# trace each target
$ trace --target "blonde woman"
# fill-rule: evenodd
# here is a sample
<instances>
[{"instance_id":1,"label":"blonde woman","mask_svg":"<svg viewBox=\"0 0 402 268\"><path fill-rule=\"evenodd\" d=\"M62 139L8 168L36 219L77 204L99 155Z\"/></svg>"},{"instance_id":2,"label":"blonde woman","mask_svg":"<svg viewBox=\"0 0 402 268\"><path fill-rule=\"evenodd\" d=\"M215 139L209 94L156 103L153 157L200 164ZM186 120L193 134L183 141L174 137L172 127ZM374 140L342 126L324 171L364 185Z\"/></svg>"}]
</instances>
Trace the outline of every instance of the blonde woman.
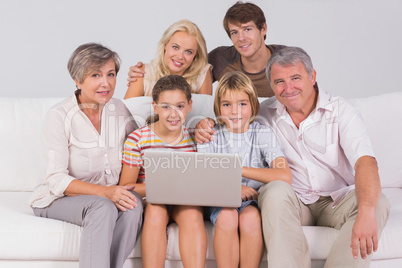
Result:
<instances>
[{"instance_id":1,"label":"blonde woman","mask_svg":"<svg viewBox=\"0 0 402 268\"><path fill-rule=\"evenodd\" d=\"M172 25L166 30L158 44L156 58L149 63L142 66L141 69L144 73L143 78L138 78L136 82L131 82L124 98L126 99L141 96L151 96L153 87L158 80L162 77L173 74L182 76L190 84L192 93L205 94L212 95L212 76L211 72L212 66L208 64L206 42L200 30L195 24L187 20L180 20Z\"/></svg>"}]
</instances>

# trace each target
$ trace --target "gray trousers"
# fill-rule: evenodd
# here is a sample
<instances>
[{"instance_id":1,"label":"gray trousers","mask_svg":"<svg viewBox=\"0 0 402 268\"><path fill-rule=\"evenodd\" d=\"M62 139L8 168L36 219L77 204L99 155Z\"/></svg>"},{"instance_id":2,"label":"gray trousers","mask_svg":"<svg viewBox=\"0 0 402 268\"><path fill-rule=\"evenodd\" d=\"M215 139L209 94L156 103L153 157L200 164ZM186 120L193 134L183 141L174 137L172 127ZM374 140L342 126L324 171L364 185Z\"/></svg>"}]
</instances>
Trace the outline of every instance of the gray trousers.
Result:
<instances>
[{"instance_id":1,"label":"gray trousers","mask_svg":"<svg viewBox=\"0 0 402 268\"><path fill-rule=\"evenodd\" d=\"M59 220L75 224L83 227L80 244L79 259L79 267L84 268L118 268L122 267L126 259L133 249L142 225L143 219L143 211L142 198L135 192L131 192L137 196L138 203L136 208L123 212L117 209L114 203L108 198L90 195L83 195L68 197L63 197L54 201L52 204L45 208L33 208L34 214L37 216Z\"/></svg>"},{"instance_id":2,"label":"gray trousers","mask_svg":"<svg viewBox=\"0 0 402 268\"><path fill-rule=\"evenodd\" d=\"M259 206L261 210L262 223L264 239L267 250L268 267L275 267L298 268L300 267L311 268L311 261L307 242L302 229L302 225L313 225L331 227L341 231L331 250L326 261L325 267L337 267L341 268L348 267L369 267L372 255L370 255L364 260L359 256L358 260L353 259L351 247L352 228L357 214L357 199L354 191L352 191L334 208L332 208L333 201L331 197L322 197L315 203L308 205L302 203L290 185L281 181L275 181L262 186L259 191ZM390 206L387 198L382 194L376 208L376 216L378 227L378 236L380 236L388 218Z\"/></svg>"}]
</instances>

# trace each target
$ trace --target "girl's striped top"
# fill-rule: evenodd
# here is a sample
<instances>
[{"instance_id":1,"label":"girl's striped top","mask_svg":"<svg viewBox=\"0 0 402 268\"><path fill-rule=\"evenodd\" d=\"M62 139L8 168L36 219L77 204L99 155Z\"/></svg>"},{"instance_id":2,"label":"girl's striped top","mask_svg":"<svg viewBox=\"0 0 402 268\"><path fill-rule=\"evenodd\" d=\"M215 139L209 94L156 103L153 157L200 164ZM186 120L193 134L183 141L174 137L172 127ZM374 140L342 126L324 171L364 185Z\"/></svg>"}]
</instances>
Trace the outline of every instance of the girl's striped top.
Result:
<instances>
[{"instance_id":1,"label":"girl's striped top","mask_svg":"<svg viewBox=\"0 0 402 268\"><path fill-rule=\"evenodd\" d=\"M126 165L140 167L137 183L145 183L145 174L143 166L144 165L143 158L145 150L176 150L184 152L196 152L196 145L193 131L189 131L185 126L182 126L183 137L182 141L177 144L173 145L168 144L160 138L146 125L134 131L128 136L126 141L124 145L124 149L122 162Z\"/></svg>"}]
</instances>

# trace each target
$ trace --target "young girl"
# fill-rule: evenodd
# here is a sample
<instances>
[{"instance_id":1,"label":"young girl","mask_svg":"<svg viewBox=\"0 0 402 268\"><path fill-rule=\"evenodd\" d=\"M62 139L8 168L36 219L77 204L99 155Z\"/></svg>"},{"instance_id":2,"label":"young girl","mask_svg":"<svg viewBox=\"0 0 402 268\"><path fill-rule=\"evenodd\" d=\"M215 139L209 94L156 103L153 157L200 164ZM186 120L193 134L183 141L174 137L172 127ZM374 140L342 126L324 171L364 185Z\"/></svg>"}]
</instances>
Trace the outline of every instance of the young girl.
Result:
<instances>
[{"instance_id":1,"label":"young girl","mask_svg":"<svg viewBox=\"0 0 402 268\"><path fill-rule=\"evenodd\" d=\"M288 164L281 151L275 136L271 128L261 125L254 121L259 109L259 104L255 89L250 79L243 72L232 72L224 75L221 79L216 90L214 104L214 110L218 123L214 128L217 134L213 141L197 146L199 152L229 153L240 154L242 158L242 205L238 208L230 208L212 207L207 210L207 215L215 226L214 247L218 267L258 267L260 263L264 249L261 225L261 218L257 202L259 186L274 180L282 180L290 184L292 179L291 173Z\"/></svg>"},{"instance_id":2,"label":"young girl","mask_svg":"<svg viewBox=\"0 0 402 268\"><path fill-rule=\"evenodd\" d=\"M188 152L196 152L196 147L193 137L183 125L187 114L191 111L192 103L190 86L183 77L176 75L170 75L160 79L155 85L152 94L155 116L150 124L136 130L129 135L125 144L123 156L123 167L119 185L135 186L135 191L139 193L142 197L146 197L146 192L143 162L144 151L153 149L176 150ZM148 203L146 206L141 243L143 267L163 267L165 262L167 242L166 235L166 227L171 217L179 226L179 245L181 257L184 267L205 267L207 244L207 237L203 217L203 208L195 206L167 206ZM124 199L119 202L124 204Z\"/></svg>"},{"instance_id":3,"label":"young girl","mask_svg":"<svg viewBox=\"0 0 402 268\"><path fill-rule=\"evenodd\" d=\"M145 74L143 78L137 78L138 81L130 83L129 87L124 98L126 99L139 96L151 96L154 85L161 77L171 74L183 76L190 85L192 93L207 94L212 95L212 77L211 70L212 66L208 64L206 42L199 28L193 23L187 20L181 20L170 26L165 32L158 44L157 52L157 56L151 63L141 67L141 69Z\"/></svg>"}]
</instances>

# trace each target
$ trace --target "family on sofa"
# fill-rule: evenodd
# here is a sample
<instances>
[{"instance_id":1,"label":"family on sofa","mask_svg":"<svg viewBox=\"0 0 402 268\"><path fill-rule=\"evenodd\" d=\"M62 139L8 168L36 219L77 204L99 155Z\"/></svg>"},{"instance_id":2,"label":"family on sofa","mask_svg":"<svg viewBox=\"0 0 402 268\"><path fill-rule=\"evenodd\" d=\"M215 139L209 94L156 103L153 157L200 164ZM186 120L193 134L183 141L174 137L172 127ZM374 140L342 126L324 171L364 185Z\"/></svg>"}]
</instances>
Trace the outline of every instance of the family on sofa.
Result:
<instances>
[{"instance_id":1,"label":"family on sofa","mask_svg":"<svg viewBox=\"0 0 402 268\"><path fill-rule=\"evenodd\" d=\"M147 95L152 96L154 113L145 126L139 129L122 101L113 98L120 61L117 53L99 44L90 43L79 46L70 57L68 68L77 88L73 95L51 108L47 114L43 131L47 170L46 179L35 189L31 203L35 215L69 222L83 227L80 245L80 267L121 267L132 250L141 231L142 262L144 267L163 267L166 251L166 227L172 220L179 225L179 248L184 267L204 267L207 249L207 236L204 224L204 216L215 225L214 248L218 267L258 267L266 246L268 267L311 267L310 253L301 225L327 226L340 230L340 234L327 258L326 267L369 267L372 252L377 250L379 237L386 223L390 207L387 198L382 195L377 165L365 125L357 109L346 101L318 89L316 74L309 56L302 48L265 45L266 23L263 11L255 4L238 2L229 9L224 20L224 27L235 46L218 48L207 55L205 41L196 25L186 20L177 22L167 29L158 46L157 58L145 66L140 63L131 68L126 98ZM191 152L235 153L243 156L241 208L230 208L147 204L143 163L143 151L157 149ZM200 121L194 130L184 127L186 116L191 110L191 94L212 94L212 82L216 80L220 81L215 92L214 110L217 121L207 118ZM273 97L259 104L258 97Z\"/></svg>"}]
</instances>

